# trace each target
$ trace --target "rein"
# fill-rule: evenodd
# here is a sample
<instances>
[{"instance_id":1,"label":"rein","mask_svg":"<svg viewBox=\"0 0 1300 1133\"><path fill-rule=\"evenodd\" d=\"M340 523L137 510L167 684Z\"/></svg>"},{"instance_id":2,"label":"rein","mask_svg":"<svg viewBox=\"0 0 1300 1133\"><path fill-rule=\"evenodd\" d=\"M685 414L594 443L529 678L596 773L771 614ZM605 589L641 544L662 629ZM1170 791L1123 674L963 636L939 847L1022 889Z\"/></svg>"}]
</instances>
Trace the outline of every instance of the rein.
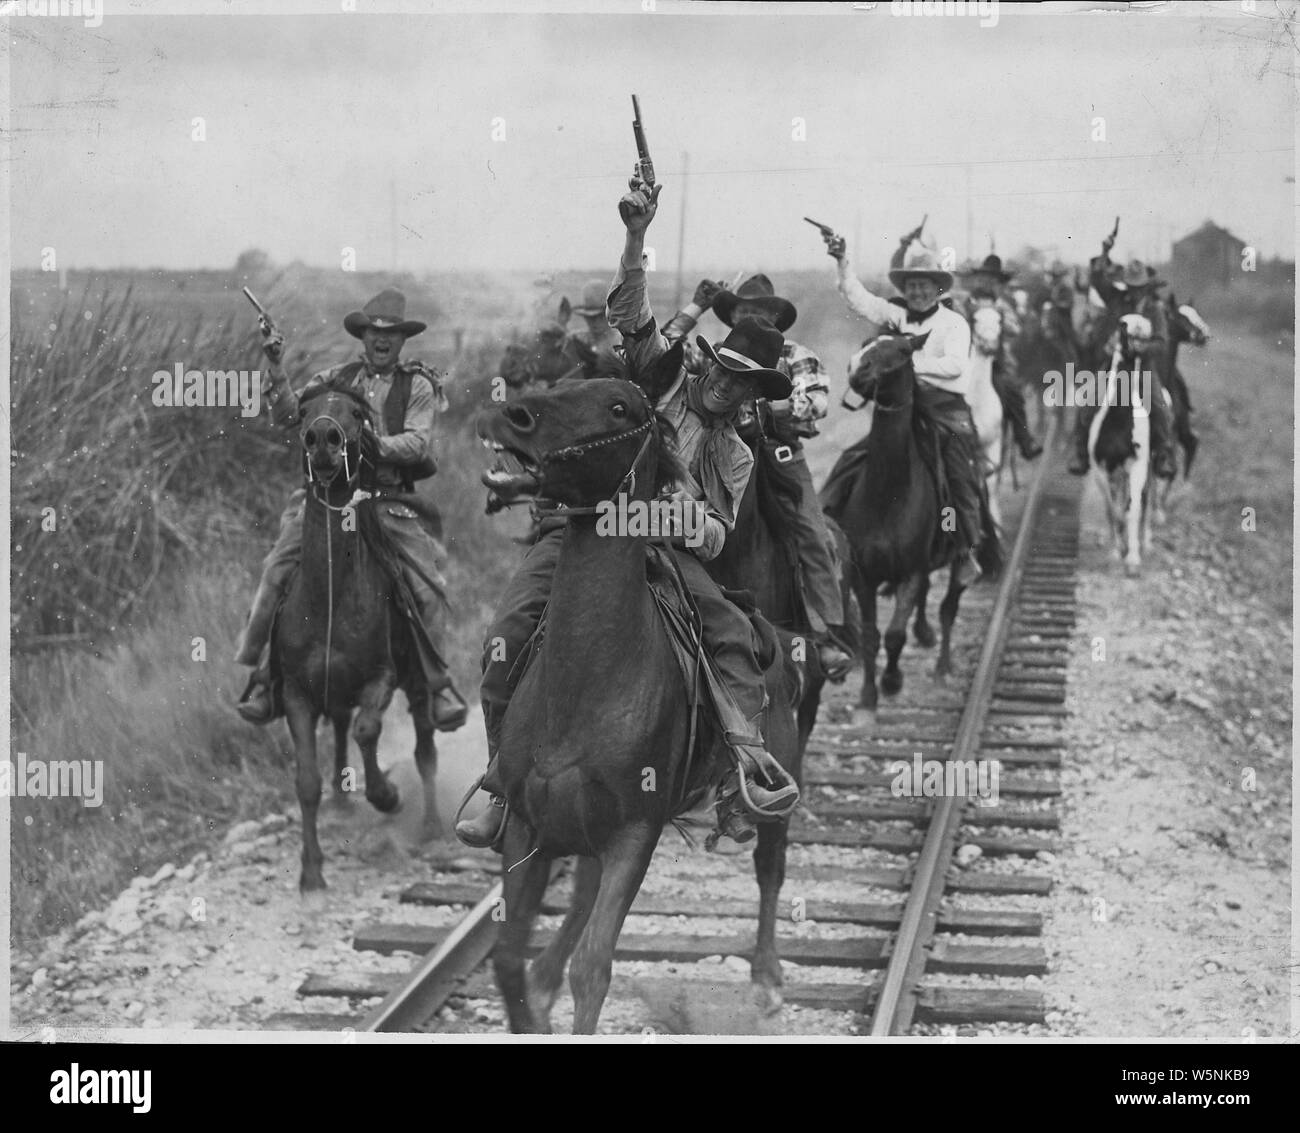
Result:
<instances>
[{"instance_id":1,"label":"rein","mask_svg":"<svg viewBox=\"0 0 1300 1133\"><path fill-rule=\"evenodd\" d=\"M323 487L327 492L338 476L340 470L337 465L327 480L319 479L313 470L310 476L311 495L314 500L330 512L342 513L367 499L372 498L375 494L363 490L358 486L361 470L359 460L356 469L351 469L346 443L343 448L343 461L344 485L353 488L353 493L347 504L333 505L320 493ZM328 715L331 678L332 636L334 613L334 600L332 537L332 524L328 520L325 525L327 550L327 615L326 622L324 710ZM312 419L313 426L319 421L327 421L335 425L345 437L346 432L341 423L326 413ZM360 534L358 526L356 533L359 540Z\"/></svg>"}]
</instances>

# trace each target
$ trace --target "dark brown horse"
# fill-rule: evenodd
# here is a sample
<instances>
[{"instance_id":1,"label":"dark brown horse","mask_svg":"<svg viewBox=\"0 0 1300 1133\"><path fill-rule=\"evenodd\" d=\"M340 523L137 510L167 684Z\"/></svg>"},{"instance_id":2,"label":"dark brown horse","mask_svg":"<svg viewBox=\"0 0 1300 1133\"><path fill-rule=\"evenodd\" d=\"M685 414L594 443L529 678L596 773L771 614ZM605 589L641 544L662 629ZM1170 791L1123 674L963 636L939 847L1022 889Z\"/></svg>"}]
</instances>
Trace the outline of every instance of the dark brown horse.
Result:
<instances>
[{"instance_id":1,"label":"dark brown horse","mask_svg":"<svg viewBox=\"0 0 1300 1133\"><path fill-rule=\"evenodd\" d=\"M937 485L917 439L914 393L917 381L910 356L924 341L924 336L880 336L864 351L856 380L875 380L875 401L871 426L866 441L848 451L832 474L837 502L831 513L846 537L845 582L858 600L862 626L863 684L854 720L861 726L872 727L878 702L875 659L882 639L876 624L877 589L885 583L894 588L894 612L885 634L886 665L879 688L887 695L897 694L904 684L899 660L905 641L907 620L914 609L922 610L931 570L951 566L948 589L940 607L941 643L934 674L941 677L951 672L950 636L964 586L951 545L936 545L942 519ZM981 563L988 571L997 568L998 552L995 539L980 547ZM915 632L921 644L931 644L934 636L920 614Z\"/></svg>"},{"instance_id":2,"label":"dark brown horse","mask_svg":"<svg viewBox=\"0 0 1300 1133\"><path fill-rule=\"evenodd\" d=\"M1201 348L1209 341L1210 329L1193 304L1179 304L1171 291L1166 302L1168 342L1165 366L1163 373L1166 388L1170 396L1175 433L1183 453L1183 476L1188 479L1200 441L1191 426L1191 405L1187 384L1177 365L1179 347L1185 342Z\"/></svg>"},{"instance_id":3,"label":"dark brown horse","mask_svg":"<svg viewBox=\"0 0 1300 1133\"><path fill-rule=\"evenodd\" d=\"M779 697L772 688L764 733L769 750L802 787L802 757L816 718L825 677L820 668L803 597L797 548L790 535L799 503L800 485L775 455L776 443L764 436L760 424L767 416L765 412L741 435L755 455L754 468L737 511L735 527L718 556L704 566L722 588L749 592L759 612L776 628L784 657L784 679ZM762 1007L770 1013L781 1006L782 973L775 933L780 892L784 880L788 837L788 819L759 825L754 861L760 896L756 949L751 961L751 975Z\"/></svg>"},{"instance_id":4,"label":"dark brown horse","mask_svg":"<svg viewBox=\"0 0 1300 1133\"><path fill-rule=\"evenodd\" d=\"M622 380L597 379L524 396L480 420L479 435L510 452L540 478L539 494L575 509L568 522L545 616L543 644L522 676L503 720L500 747L501 776L511 809L503 848L506 921L494 954L494 967L513 1031L548 1030L550 1012L569 958L575 1033L593 1033L610 983L614 947L666 822L695 805L725 767L716 735L701 712L700 758L690 759L691 720L685 682L646 579L647 538L599 533L595 506L623 491L631 501L649 501L680 477L668 425L655 415L641 387ZM526 974L524 962L527 941L555 858L576 854L572 903L560 929ZM668 355L670 368L679 365L680 354Z\"/></svg>"},{"instance_id":5,"label":"dark brown horse","mask_svg":"<svg viewBox=\"0 0 1300 1133\"><path fill-rule=\"evenodd\" d=\"M399 684L406 693L416 728L415 758L423 785L425 836L439 835L434 793L436 755L430 699L419 662L409 644L409 632L396 605L391 561L373 500L354 498L361 485L360 432L370 413L363 400L348 391L327 390L302 405L300 437L309 478L303 521L301 566L289 583L273 636L273 654L283 681L283 705L296 752L297 791L303 818L302 892L325 888L316 822L322 786L316 747L316 723L323 715L331 718L335 736L335 792L344 797L348 728L356 711L353 734L362 752L366 798L381 812L393 812L401 805L397 789L378 767L377 748L383 714Z\"/></svg>"}]
</instances>

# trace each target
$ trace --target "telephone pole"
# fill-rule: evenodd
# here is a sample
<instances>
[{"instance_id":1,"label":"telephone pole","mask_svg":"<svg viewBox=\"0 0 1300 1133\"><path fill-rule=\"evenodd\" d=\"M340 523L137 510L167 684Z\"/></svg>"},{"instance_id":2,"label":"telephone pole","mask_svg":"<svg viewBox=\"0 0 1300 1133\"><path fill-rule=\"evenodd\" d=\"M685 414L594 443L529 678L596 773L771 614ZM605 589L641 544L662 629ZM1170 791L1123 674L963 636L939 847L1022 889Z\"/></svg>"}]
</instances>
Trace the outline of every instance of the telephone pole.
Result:
<instances>
[{"instance_id":1,"label":"telephone pole","mask_svg":"<svg viewBox=\"0 0 1300 1133\"><path fill-rule=\"evenodd\" d=\"M684 245L686 225L686 206L689 169L689 153L684 151L682 155L681 194L681 204L680 208L674 310L679 312L683 307L684 268Z\"/></svg>"}]
</instances>

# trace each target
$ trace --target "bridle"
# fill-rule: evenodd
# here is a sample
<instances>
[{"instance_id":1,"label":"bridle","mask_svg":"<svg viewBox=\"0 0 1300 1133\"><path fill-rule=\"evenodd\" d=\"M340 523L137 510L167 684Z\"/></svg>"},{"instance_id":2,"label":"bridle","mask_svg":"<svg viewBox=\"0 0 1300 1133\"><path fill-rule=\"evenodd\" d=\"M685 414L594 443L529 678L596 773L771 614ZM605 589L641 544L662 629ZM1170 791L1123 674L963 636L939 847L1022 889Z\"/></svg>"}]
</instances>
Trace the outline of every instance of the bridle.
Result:
<instances>
[{"instance_id":1,"label":"bridle","mask_svg":"<svg viewBox=\"0 0 1300 1133\"><path fill-rule=\"evenodd\" d=\"M359 459L355 468L351 467L346 440L347 433L342 423L330 414L322 413L313 418L307 427L309 431L323 421L336 427L345 440L342 449L342 463L334 467L327 479L321 479L308 461L310 486L312 498L330 512L343 513L355 509L356 505L375 495L358 486L363 459ZM325 522L327 553L327 601L324 692L323 699L325 714L329 712L330 677L332 650L332 633L334 613L334 602L332 538L332 522ZM328 492L338 478L341 469L344 474L344 485L353 489L352 497L343 505L332 505L321 490ZM354 523L354 532L360 541L360 527Z\"/></svg>"},{"instance_id":2,"label":"bridle","mask_svg":"<svg viewBox=\"0 0 1300 1133\"><path fill-rule=\"evenodd\" d=\"M581 516L598 514L604 504L612 502L621 495L633 495L636 489L637 471L649 449L650 444L659 435L652 412L642 424L634 428L572 445L543 454L539 460L543 468L550 464L560 463L580 458L593 449L616 443L641 434L646 434L627 471L614 491L608 498L597 505L574 507L559 503L552 507L536 507L536 513L540 516Z\"/></svg>"}]
</instances>

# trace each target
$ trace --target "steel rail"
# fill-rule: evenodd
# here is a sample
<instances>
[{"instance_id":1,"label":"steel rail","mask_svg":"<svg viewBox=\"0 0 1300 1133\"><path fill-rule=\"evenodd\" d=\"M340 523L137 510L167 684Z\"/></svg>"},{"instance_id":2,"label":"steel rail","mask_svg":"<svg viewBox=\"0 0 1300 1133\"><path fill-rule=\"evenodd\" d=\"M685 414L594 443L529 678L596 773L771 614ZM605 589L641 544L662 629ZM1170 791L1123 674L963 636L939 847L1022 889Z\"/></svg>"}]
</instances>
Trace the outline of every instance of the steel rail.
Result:
<instances>
[{"instance_id":1,"label":"steel rail","mask_svg":"<svg viewBox=\"0 0 1300 1133\"><path fill-rule=\"evenodd\" d=\"M917 861L912 884L871 1017L871 1036L899 1035L909 1029L919 995L919 984L927 961L926 950L934 932L937 913L967 797L946 795L936 805ZM986 635L949 757L954 762L973 758L980 749L980 737L992 698L999 663L1010 625L1009 613L1019 587L1056 436L1057 416L1051 416L1043 443L1043 460L1028 495L1010 558L1004 570L990 618L990 632Z\"/></svg>"}]
</instances>

